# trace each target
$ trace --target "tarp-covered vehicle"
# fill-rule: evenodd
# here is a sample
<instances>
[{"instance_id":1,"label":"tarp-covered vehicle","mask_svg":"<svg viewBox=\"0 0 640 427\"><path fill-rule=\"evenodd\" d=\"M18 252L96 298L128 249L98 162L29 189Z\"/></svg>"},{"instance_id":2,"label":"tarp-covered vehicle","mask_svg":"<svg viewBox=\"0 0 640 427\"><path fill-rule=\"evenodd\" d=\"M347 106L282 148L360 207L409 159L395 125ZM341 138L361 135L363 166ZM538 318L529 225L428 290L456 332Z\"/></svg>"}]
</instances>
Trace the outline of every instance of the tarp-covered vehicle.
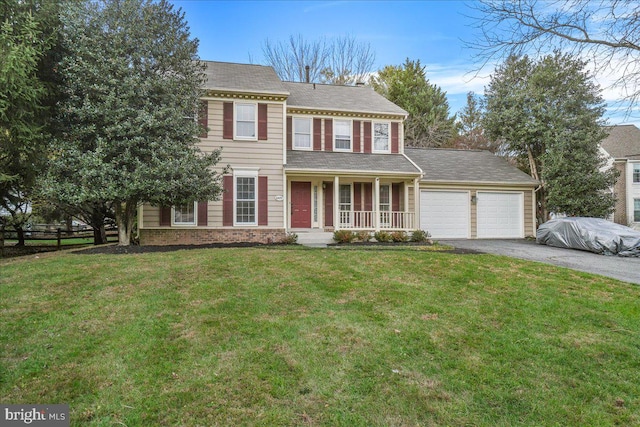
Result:
<instances>
[{"instance_id":1,"label":"tarp-covered vehicle","mask_svg":"<svg viewBox=\"0 0 640 427\"><path fill-rule=\"evenodd\" d=\"M597 218L572 217L549 220L538 228L536 242L542 244L557 247L583 250L606 255L614 255L630 257L640 257L640 233L628 227Z\"/></svg>"}]
</instances>

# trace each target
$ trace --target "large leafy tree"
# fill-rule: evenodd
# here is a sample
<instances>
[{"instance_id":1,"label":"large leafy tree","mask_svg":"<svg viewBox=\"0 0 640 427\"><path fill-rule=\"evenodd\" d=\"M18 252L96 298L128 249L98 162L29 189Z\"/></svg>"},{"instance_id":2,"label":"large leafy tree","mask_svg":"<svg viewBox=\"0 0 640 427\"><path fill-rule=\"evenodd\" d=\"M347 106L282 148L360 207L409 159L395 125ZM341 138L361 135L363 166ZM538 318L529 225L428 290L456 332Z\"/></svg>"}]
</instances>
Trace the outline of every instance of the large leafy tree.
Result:
<instances>
[{"instance_id":1,"label":"large leafy tree","mask_svg":"<svg viewBox=\"0 0 640 427\"><path fill-rule=\"evenodd\" d=\"M52 76L57 24L56 16L57 2L32 0L7 0L0 3L0 208L7 213L6 222L18 231L19 245L24 244L23 227L30 217L31 198L37 177L41 176L46 164L45 144L48 132L49 119L55 93Z\"/></svg>"},{"instance_id":2,"label":"large leafy tree","mask_svg":"<svg viewBox=\"0 0 640 427\"><path fill-rule=\"evenodd\" d=\"M455 117L449 117L449 107L445 92L438 86L429 82L426 76L425 68L420 62L407 59L402 66L386 66L370 79L370 83L376 91L408 112L409 116L405 123L405 143L410 146L425 147L439 147L445 145L455 136Z\"/></svg>"},{"instance_id":3,"label":"large leafy tree","mask_svg":"<svg viewBox=\"0 0 640 427\"><path fill-rule=\"evenodd\" d=\"M204 81L204 67L197 57L197 40L191 38L183 14L165 1L137 0L80 1L67 5L62 14L64 48L67 54L60 64L59 71L64 80L65 98L58 119L64 132L52 143L51 172L44 191L73 205L113 206L118 227L120 245L129 245L138 205L144 202L169 205L186 203L195 200L214 200L221 194L220 176L213 169L219 159L219 151L203 154L196 145L200 131L195 117Z\"/></svg>"},{"instance_id":4,"label":"large leafy tree","mask_svg":"<svg viewBox=\"0 0 640 427\"><path fill-rule=\"evenodd\" d=\"M502 140L507 150L516 157L521 167L542 183L537 193L539 224L547 220L549 212L564 213L570 215L604 217L613 209L614 198L609 190L615 180L615 171L603 171L604 160L599 154L599 144L606 136L603 127L604 103L598 86L593 83L583 61L566 54L556 53L535 61L527 57L511 57L502 65L497 68L486 91L486 111L483 122L485 130L490 138Z\"/></svg>"}]
</instances>

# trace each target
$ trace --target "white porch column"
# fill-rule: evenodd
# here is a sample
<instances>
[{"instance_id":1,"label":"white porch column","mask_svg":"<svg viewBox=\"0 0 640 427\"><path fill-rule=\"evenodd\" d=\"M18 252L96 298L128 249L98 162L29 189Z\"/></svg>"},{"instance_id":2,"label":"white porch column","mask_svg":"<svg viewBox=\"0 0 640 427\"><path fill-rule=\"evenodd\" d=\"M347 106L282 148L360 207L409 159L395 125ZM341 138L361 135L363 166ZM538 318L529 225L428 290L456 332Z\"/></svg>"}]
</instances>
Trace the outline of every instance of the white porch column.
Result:
<instances>
[{"instance_id":1,"label":"white porch column","mask_svg":"<svg viewBox=\"0 0 640 427\"><path fill-rule=\"evenodd\" d=\"M374 187L374 201L373 206L374 224L374 230L379 232L380 226L380 209L379 205L380 195L380 181L379 177L376 177Z\"/></svg>"},{"instance_id":2,"label":"white porch column","mask_svg":"<svg viewBox=\"0 0 640 427\"><path fill-rule=\"evenodd\" d=\"M335 175L334 180L333 203L334 230L338 230L340 227L340 219L339 200L340 202L339 193L340 188L339 185L339 177Z\"/></svg>"},{"instance_id":3,"label":"white porch column","mask_svg":"<svg viewBox=\"0 0 640 427\"><path fill-rule=\"evenodd\" d=\"M403 208L404 212L408 212L409 210L409 197L408 193L409 187L407 180L403 183L404 185L403 191L404 195L404 206Z\"/></svg>"}]
</instances>

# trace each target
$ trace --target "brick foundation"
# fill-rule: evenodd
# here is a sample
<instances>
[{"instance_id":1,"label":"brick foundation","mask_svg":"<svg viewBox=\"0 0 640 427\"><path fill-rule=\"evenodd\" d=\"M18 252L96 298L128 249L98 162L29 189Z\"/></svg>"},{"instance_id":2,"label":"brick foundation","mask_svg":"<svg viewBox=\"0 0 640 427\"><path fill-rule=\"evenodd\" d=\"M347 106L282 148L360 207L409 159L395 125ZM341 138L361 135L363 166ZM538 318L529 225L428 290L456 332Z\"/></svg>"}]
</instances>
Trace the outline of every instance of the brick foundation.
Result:
<instances>
[{"instance_id":1,"label":"brick foundation","mask_svg":"<svg viewBox=\"0 0 640 427\"><path fill-rule=\"evenodd\" d=\"M242 242L261 243L277 243L283 240L286 236L286 231L283 229L215 229L195 228L189 229L167 228L159 228L155 229L139 229L140 245L158 246L171 245L201 245L213 243L238 243Z\"/></svg>"}]
</instances>

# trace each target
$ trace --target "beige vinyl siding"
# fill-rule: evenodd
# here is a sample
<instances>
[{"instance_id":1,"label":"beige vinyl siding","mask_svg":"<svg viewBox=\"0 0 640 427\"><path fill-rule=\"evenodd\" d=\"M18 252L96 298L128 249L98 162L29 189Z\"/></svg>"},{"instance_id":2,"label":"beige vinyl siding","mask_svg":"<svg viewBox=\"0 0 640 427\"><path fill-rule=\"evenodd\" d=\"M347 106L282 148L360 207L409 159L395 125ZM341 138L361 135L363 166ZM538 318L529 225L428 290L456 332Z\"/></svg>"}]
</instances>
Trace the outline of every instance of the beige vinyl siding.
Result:
<instances>
[{"instance_id":1,"label":"beige vinyl siding","mask_svg":"<svg viewBox=\"0 0 640 427\"><path fill-rule=\"evenodd\" d=\"M259 168L259 176L268 176L268 227L281 227L284 221L283 202L275 201L275 196L279 195L284 196L283 179L283 146L285 139L283 131L283 108L282 103L267 103L267 119L268 139L256 141L242 141L223 138L223 103L232 101L214 100L209 100L209 129L208 138L201 140L200 147L205 152L210 152L215 149L222 147L222 153L219 165L224 166L228 165L232 168ZM222 227L223 221L222 200L209 202L208 215L208 227Z\"/></svg>"},{"instance_id":2,"label":"beige vinyl siding","mask_svg":"<svg viewBox=\"0 0 640 427\"><path fill-rule=\"evenodd\" d=\"M158 227L160 220L160 211L159 207L155 207L145 203L142 210L143 214L143 225L146 227Z\"/></svg>"},{"instance_id":3,"label":"beige vinyl siding","mask_svg":"<svg viewBox=\"0 0 640 427\"><path fill-rule=\"evenodd\" d=\"M259 168L258 176L268 176L268 228L281 228L284 221L284 202L275 200L275 196L284 196L283 179L284 172L283 165L283 146L285 139L283 124L283 103L270 101L254 101L258 103L267 103L267 118L268 140L242 141L223 138L223 102L233 102L233 99L215 99L208 102L208 137L200 140L199 147L205 153L210 153L216 149L222 148L221 158L216 168L219 173L227 164L232 168ZM223 219L222 196L219 201L209 201L208 206L208 228L222 227ZM143 211L143 227L159 227L159 209L145 204ZM267 228L263 226L255 228Z\"/></svg>"},{"instance_id":4,"label":"beige vinyl siding","mask_svg":"<svg viewBox=\"0 0 640 427\"><path fill-rule=\"evenodd\" d=\"M469 208L471 222L470 227L471 238L476 238L477 236L477 203L469 203ZM470 197L477 196L477 190L470 190Z\"/></svg>"},{"instance_id":5,"label":"beige vinyl siding","mask_svg":"<svg viewBox=\"0 0 640 427\"><path fill-rule=\"evenodd\" d=\"M535 225L536 218L534 210L535 208L534 190L524 191L524 227L525 237L532 236L536 236L536 223Z\"/></svg>"}]
</instances>

